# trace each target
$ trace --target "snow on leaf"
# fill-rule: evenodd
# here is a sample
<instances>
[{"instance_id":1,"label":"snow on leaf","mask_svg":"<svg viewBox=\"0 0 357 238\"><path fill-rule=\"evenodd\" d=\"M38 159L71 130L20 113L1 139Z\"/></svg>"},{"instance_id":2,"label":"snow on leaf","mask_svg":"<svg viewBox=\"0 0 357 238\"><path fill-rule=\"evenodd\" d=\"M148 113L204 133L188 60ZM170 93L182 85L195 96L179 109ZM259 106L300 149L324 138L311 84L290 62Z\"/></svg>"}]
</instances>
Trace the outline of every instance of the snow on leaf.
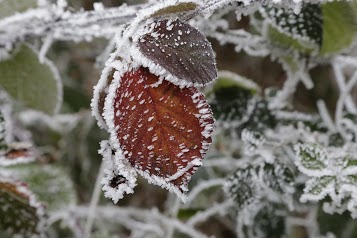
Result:
<instances>
[{"instance_id":1,"label":"snow on leaf","mask_svg":"<svg viewBox=\"0 0 357 238\"><path fill-rule=\"evenodd\" d=\"M116 89L112 101L112 105L106 104L105 110L107 114L112 116L106 118L107 124L112 126L111 131L114 142L137 172L145 177L152 183L157 184L177 194L184 200L184 195L187 191L187 185L192 175L202 163L201 161L211 142L211 136L214 120L210 109L202 94L195 87L181 88L165 80L158 85L159 77L149 72L147 68L141 67L125 72L120 79L120 85L113 83L110 88Z\"/></svg>"},{"instance_id":2,"label":"snow on leaf","mask_svg":"<svg viewBox=\"0 0 357 238\"><path fill-rule=\"evenodd\" d=\"M204 86L216 78L217 74L216 65L213 52L211 45L204 35L195 28L179 20L158 20L146 26L148 32L140 37L137 41L140 52L151 61L152 61L170 73L162 76L166 79L176 85L185 86ZM149 65L145 65L145 60L142 60L143 65L149 67L152 72L156 72ZM142 57L137 57L140 63Z\"/></svg>"},{"instance_id":3,"label":"snow on leaf","mask_svg":"<svg viewBox=\"0 0 357 238\"><path fill-rule=\"evenodd\" d=\"M14 235L20 235L26 237L31 237L39 234L43 231L44 227L44 221L45 215L44 206L38 202L36 198L24 183L5 178L0 178L0 230L4 230Z\"/></svg>"}]
</instances>

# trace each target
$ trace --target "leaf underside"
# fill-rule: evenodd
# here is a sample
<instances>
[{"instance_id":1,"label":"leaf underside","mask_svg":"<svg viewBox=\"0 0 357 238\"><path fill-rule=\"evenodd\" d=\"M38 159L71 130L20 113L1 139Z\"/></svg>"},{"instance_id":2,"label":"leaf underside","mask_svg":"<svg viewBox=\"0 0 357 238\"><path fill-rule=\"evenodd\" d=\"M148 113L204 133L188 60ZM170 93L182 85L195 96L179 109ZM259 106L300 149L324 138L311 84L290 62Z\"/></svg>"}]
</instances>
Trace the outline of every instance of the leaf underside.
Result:
<instances>
[{"instance_id":1,"label":"leaf underside","mask_svg":"<svg viewBox=\"0 0 357 238\"><path fill-rule=\"evenodd\" d=\"M150 177L155 176L163 179L160 185L167 188L174 186L182 192L186 191L187 184L193 174L196 170L211 141L210 136L214 120L210 109L202 94L194 87L180 89L179 87L165 80L161 84L153 86L160 79L155 75L150 73L147 68L142 67L134 71L126 72L122 77L114 101L114 113L117 138L125 156L136 170L142 172Z\"/></svg>"},{"instance_id":2,"label":"leaf underside","mask_svg":"<svg viewBox=\"0 0 357 238\"><path fill-rule=\"evenodd\" d=\"M203 86L215 79L217 75L216 65L211 45L205 36L195 28L178 20L159 20L154 23L155 25L153 29L150 33L146 34L139 39L138 45L142 53L148 58L165 69L171 74L179 79L191 84Z\"/></svg>"}]
</instances>

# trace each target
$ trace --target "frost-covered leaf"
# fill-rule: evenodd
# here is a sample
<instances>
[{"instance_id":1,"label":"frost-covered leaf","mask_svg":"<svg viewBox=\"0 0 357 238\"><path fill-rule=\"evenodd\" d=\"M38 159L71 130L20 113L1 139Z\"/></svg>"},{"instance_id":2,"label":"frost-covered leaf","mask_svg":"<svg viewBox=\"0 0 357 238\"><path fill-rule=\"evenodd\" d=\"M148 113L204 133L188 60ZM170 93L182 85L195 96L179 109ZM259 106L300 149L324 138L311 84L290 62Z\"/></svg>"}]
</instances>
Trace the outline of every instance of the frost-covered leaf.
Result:
<instances>
[{"instance_id":1,"label":"frost-covered leaf","mask_svg":"<svg viewBox=\"0 0 357 238\"><path fill-rule=\"evenodd\" d=\"M37 0L25 0L27 1L19 0L1 0L0 3L0 19L3 18L13 15L13 14L22 12L30 8L33 8L37 6Z\"/></svg>"},{"instance_id":2,"label":"frost-covered leaf","mask_svg":"<svg viewBox=\"0 0 357 238\"><path fill-rule=\"evenodd\" d=\"M194 10L199 6L197 3L198 2L191 1L187 1L185 2L178 2L180 3L175 2L175 4L168 4L168 6L163 7L158 10L153 14L152 13L151 17L155 17L165 15L177 13L186 12Z\"/></svg>"},{"instance_id":3,"label":"frost-covered leaf","mask_svg":"<svg viewBox=\"0 0 357 238\"><path fill-rule=\"evenodd\" d=\"M299 169L305 173L309 175L315 176L317 172L318 173L320 174L324 173L324 172L327 167L328 160L327 158L327 154L323 147L317 144L307 143L303 144L299 144L295 146L295 150L297 155L297 159L295 162Z\"/></svg>"},{"instance_id":4,"label":"frost-covered leaf","mask_svg":"<svg viewBox=\"0 0 357 238\"><path fill-rule=\"evenodd\" d=\"M294 49L303 53L309 53L321 46L322 42L322 30L323 20L321 8L319 4L306 3L302 5L301 11L297 15L293 9L273 6L269 6L261 9L261 13L264 17L268 24L267 25L266 33L268 38L272 44L285 49Z\"/></svg>"},{"instance_id":5,"label":"frost-covered leaf","mask_svg":"<svg viewBox=\"0 0 357 238\"><path fill-rule=\"evenodd\" d=\"M290 196L293 192L293 175L290 169L281 163L271 164L265 163L261 165L250 165L246 168L238 169L232 176L228 178L228 182L226 186L226 190L231 198L235 201L239 209L243 209L262 201L281 202L282 197L287 195ZM283 202L290 203L287 200Z\"/></svg>"},{"instance_id":6,"label":"frost-covered leaf","mask_svg":"<svg viewBox=\"0 0 357 238\"><path fill-rule=\"evenodd\" d=\"M244 128L255 130L260 130L267 127L274 127L276 123L273 115L269 109L266 101L256 94L260 89L253 83L247 79L236 75L237 76L226 78L228 77L219 77L212 86L211 90L207 93L212 110L215 116L224 126L227 125L230 129L235 128L240 131Z\"/></svg>"},{"instance_id":7,"label":"frost-covered leaf","mask_svg":"<svg viewBox=\"0 0 357 238\"><path fill-rule=\"evenodd\" d=\"M60 82L59 75L53 64L46 60L44 64L40 63L37 53L33 49L23 44L19 49L15 50L11 58L5 61L0 61L0 85L15 99L19 101L28 107L50 114L56 113L59 109L62 98L62 87Z\"/></svg>"},{"instance_id":8,"label":"frost-covered leaf","mask_svg":"<svg viewBox=\"0 0 357 238\"><path fill-rule=\"evenodd\" d=\"M67 173L63 169L58 166L50 165L29 164L27 165L20 165L8 168L7 169L12 172L15 176L25 182L31 190L41 202L45 204L50 212L58 211L65 208L75 205L76 201L76 196L73 184Z\"/></svg>"},{"instance_id":9,"label":"frost-covered leaf","mask_svg":"<svg viewBox=\"0 0 357 238\"><path fill-rule=\"evenodd\" d=\"M304 193L301 197L300 199L302 202L311 201L318 201L323 199L329 192L332 193L335 189L335 182L336 178L333 176L322 176L322 177L309 180L306 184L306 186L304 189Z\"/></svg>"},{"instance_id":10,"label":"frost-covered leaf","mask_svg":"<svg viewBox=\"0 0 357 238\"><path fill-rule=\"evenodd\" d=\"M321 5L322 10L323 14L323 38L320 54L325 55L336 53L345 49L351 45L355 38L357 31L357 3L354 1L332 1Z\"/></svg>"},{"instance_id":11,"label":"frost-covered leaf","mask_svg":"<svg viewBox=\"0 0 357 238\"><path fill-rule=\"evenodd\" d=\"M44 228L44 220L45 214L43 205L37 201L36 197L33 194L24 183L10 180L12 179L2 178L0 176L0 230L5 230L14 235L20 235L24 237L31 237L42 232Z\"/></svg>"},{"instance_id":12,"label":"frost-covered leaf","mask_svg":"<svg viewBox=\"0 0 357 238\"><path fill-rule=\"evenodd\" d=\"M156 64L168 71L172 75L168 75L164 78L177 85L184 86L204 86L216 78L217 74L216 65L211 45L204 35L195 28L186 23L176 20L158 20L147 26L147 33L139 38L138 45L142 54L155 64L151 67L149 67L153 73ZM160 72L160 68L156 71Z\"/></svg>"},{"instance_id":13,"label":"frost-covered leaf","mask_svg":"<svg viewBox=\"0 0 357 238\"><path fill-rule=\"evenodd\" d=\"M182 196L187 190L187 184L193 174L202 163L201 161L207 150L211 141L211 136L214 120L210 109L202 94L194 87L181 88L165 80L161 82L159 77L149 72L147 68L141 67L125 72L120 79L120 84L112 84L110 90L116 90L112 98L107 97L108 102L112 102L109 108L105 107L107 114L114 116L106 118L112 134L125 157L137 171L151 182L159 185Z\"/></svg>"},{"instance_id":14,"label":"frost-covered leaf","mask_svg":"<svg viewBox=\"0 0 357 238\"><path fill-rule=\"evenodd\" d=\"M319 47L322 43L322 28L323 22L322 11L320 5L311 3L306 3L302 5L300 12L297 15L292 8L287 9L283 8L279 8L272 6L267 7L261 9L262 14L271 22L273 26L281 32L286 34L293 38L299 40L316 42Z\"/></svg>"}]
</instances>

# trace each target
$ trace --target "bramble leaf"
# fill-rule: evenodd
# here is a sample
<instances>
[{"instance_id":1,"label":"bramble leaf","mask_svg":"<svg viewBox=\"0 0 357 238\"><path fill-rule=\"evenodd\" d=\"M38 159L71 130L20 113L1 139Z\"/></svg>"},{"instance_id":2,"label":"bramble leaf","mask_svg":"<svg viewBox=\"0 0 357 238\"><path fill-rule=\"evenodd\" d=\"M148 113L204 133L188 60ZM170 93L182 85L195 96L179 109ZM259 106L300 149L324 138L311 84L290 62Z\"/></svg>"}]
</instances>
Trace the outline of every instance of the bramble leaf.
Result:
<instances>
[{"instance_id":1,"label":"bramble leaf","mask_svg":"<svg viewBox=\"0 0 357 238\"><path fill-rule=\"evenodd\" d=\"M250 165L248 167L239 169L230 177L228 179L226 190L228 194L236 203L239 209L244 209L250 207L250 206L265 200L272 202L278 202L270 199L273 192L279 196L284 196L293 192L293 175L290 169L281 163L271 164L265 163L263 164L254 166Z\"/></svg>"},{"instance_id":2,"label":"bramble leaf","mask_svg":"<svg viewBox=\"0 0 357 238\"><path fill-rule=\"evenodd\" d=\"M324 174L324 172L327 167L328 160L327 158L327 154L323 147L317 144L307 143L303 144L299 144L295 146L295 150L297 155L297 159L295 162L299 169L303 172L307 174L312 176L316 176L318 174Z\"/></svg>"},{"instance_id":3,"label":"bramble leaf","mask_svg":"<svg viewBox=\"0 0 357 238\"><path fill-rule=\"evenodd\" d=\"M166 80L168 80L174 84L182 86L204 86L216 78L217 74L215 59L211 45L205 36L195 28L186 23L176 20L158 20L151 25L146 27L151 27L148 33L140 37L138 41L138 45L142 54L152 61L166 70L176 78L166 76Z\"/></svg>"},{"instance_id":4,"label":"bramble leaf","mask_svg":"<svg viewBox=\"0 0 357 238\"><path fill-rule=\"evenodd\" d=\"M52 165L48 165L31 164L25 165L16 166L8 168L8 170L12 171L14 175L19 178L26 183L31 190L38 198L41 202L45 204L50 212L57 211L75 204L76 202L76 195L74 189L73 184L69 177L62 168Z\"/></svg>"},{"instance_id":5,"label":"bramble leaf","mask_svg":"<svg viewBox=\"0 0 357 238\"><path fill-rule=\"evenodd\" d=\"M137 171L151 182L159 185L182 196L187 190L187 184L193 174L202 163L202 159L211 142L211 136L214 120L210 109L202 94L194 87L180 89L179 87L165 80L160 83L159 77L149 72L148 68L140 67L139 69L126 72L121 78L120 85L117 89L113 102L114 123L117 139L125 157Z\"/></svg>"},{"instance_id":6,"label":"bramble leaf","mask_svg":"<svg viewBox=\"0 0 357 238\"><path fill-rule=\"evenodd\" d=\"M15 99L19 101L28 107L50 114L56 113L59 109L62 99L62 88L58 74L58 73L54 67L50 62L40 63L37 53L32 49L24 44L19 49L15 51L11 58L5 61L0 61L0 85Z\"/></svg>"},{"instance_id":7,"label":"bramble leaf","mask_svg":"<svg viewBox=\"0 0 357 238\"><path fill-rule=\"evenodd\" d=\"M272 43L285 49L289 49L291 48L299 51L303 53L309 53L322 44L322 31L323 19L320 5L316 4L307 3L303 4L299 14L296 14L293 9L287 9L270 6L261 9L262 14L268 22L267 36Z\"/></svg>"},{"instance_id":8,"label":"bramble leaf","mask_svg":"<svg viewBox=\"0 0 357 238\"><path fill-rule=\"evenodd\" d=\"M207 94L213 112L218 122L222 122L223 125L228 123L230 130L234 128L240 131L245 128L252 130L258 130L258 131L267 127L275 127L276 121L268 106L267 101L260 97L257 93L260 89L253 83L247 79L244 78L237 75L229 75L229 77L218 77L212 86L212 88Z\"/></svg>"},{"instance_id":9,"label":"bramble leaf","mask_svg":"<svg viewBox=\"0 0 357 238\"><path fill-rule=\"evenodd\" d=\"M323 14L323 39L322 46L320 52L321 55L326 55L338 52L350 46L354 40L357 32L357 3L354 1L332 1L321 5L322 10Z\"/></svg>"},{"instance_id":10,"label":"bramble leaf","mask_svg":"<svg viewBox=\"0 0 357 238\"><path fill-rule=\"evenodd\" d=\"M45 214L43 205L38 202L32 193L27 187L24 183L10 180L5 178L0 178L0 230L5 230L12 234L17 235L21 235L25 237L30 237L35 234L39 234L42 232L44 224L44 218Z\"/></svg>"}]
</instances>

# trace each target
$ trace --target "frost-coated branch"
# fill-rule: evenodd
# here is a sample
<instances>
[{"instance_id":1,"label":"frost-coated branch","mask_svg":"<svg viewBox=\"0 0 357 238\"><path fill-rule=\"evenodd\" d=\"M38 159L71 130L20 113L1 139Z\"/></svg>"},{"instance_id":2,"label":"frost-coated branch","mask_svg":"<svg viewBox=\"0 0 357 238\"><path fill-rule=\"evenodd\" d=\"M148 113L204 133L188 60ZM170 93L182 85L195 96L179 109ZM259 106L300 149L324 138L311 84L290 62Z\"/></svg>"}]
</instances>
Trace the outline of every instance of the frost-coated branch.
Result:
<instances>
[{"instance_id":1,"label":"frost-coated branch","mask_svg":"<svg viewBox=\"0 0 357 238\"><path fill-rule=\"evenodd\" d=\"M44 39L44 47L42 47L42 55L48 48L51 42L55 40L76 41L88 41L98 37L111 38L118 30L121 25L127 23L136 18L139 10L148 8L154 5L156 1L149 1L149 3L133 5L128 6L124 4L120 7L106 8L97 4L95 10L74 12L67 10L67 5L65 1L59 1L59 4L44 4L38 8L29 10L23 13L19 13L0 20L0 56L5 57L7 52L11 50L16 42L21 41L29 37L39 37ZM204 2L200 8L183 16L183 19L190 19L198 15L209 15L226 5L234 3L244 7L236 11L249 12L246 7L258 4L251 0L212 0ZM303 2L321 2L324 0L309 0L305 1L265 1L259 2L259 6L272 2L285 5L298 6ZM265 55L264 49L256 49L252 52L259 51L264 51L260 53ZM232 41L236 34L242 34L239 32L236 33L232 32ZM249 51L250 47L246 46L244 50Z\"/></svg>"},{"instance_id":2,"label":"frost-coated branch","mask_svg":"<svg viewBox=\"0 0 357 238\"><path fill-rule=\"evenodd\" d=\"M157 222L161 223L164 227L171 226L182 233L194 238L207 238L207 236L200 232L194 229L193 227L178 220L164 215L155 210L149 210L127 207L101 206L97 208L96 218L101 218L107 219L111 221L117 221L121 222L124 218L127 219L131 219L133 218L145 221L146 226L133 226L137 229L144 229L147 231L149 226L151 226L150 230L158 231L160 236L161 228L157 227ZM80 207L73 208L72 212L79 218L83 218L88 216L89 208L84 206Z\"/></svg>"}]
</instances>

